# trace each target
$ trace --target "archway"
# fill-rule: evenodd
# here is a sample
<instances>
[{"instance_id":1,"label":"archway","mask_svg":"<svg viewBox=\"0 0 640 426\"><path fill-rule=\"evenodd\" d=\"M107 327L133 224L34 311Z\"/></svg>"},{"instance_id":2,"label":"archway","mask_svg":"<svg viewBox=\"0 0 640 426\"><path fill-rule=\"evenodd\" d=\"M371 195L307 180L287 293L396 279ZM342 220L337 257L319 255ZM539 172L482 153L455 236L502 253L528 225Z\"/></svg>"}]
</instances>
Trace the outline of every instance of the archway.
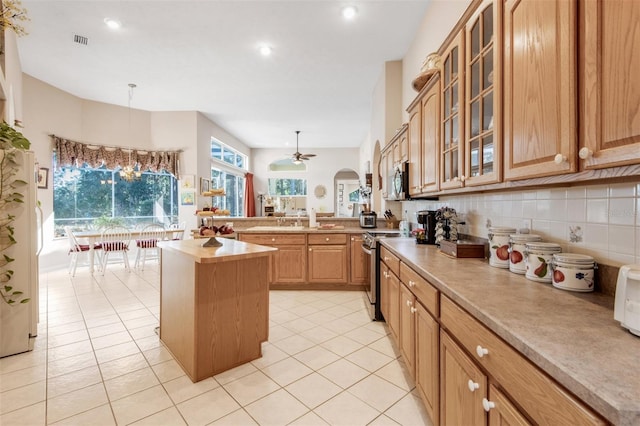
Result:
<instances>
[{"instance_id":1,"label":"archway","mask_svg":"<svg viewBox=\"0 0 640 426\"><path fill-rule=\"evenodd\" d=\"M352 217L356 216L356 208L357 210L360 183L358 173L351 169L341 169L334 175L334 195L335 193L334 209L336 217Z\"/></svg>"}]
</instances>

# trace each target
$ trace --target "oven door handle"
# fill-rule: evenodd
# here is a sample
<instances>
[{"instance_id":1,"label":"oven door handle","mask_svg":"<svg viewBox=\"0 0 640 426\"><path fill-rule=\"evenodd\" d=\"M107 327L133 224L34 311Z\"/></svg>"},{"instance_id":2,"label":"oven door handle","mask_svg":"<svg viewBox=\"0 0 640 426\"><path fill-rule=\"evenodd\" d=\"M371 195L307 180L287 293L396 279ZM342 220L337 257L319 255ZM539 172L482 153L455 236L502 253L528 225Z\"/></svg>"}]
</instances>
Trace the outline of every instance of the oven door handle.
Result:
<instances>
[{"instance_id":1,"label":"oven door handle","mask_svg":"<svg viewBox=\"0 0 640 426\"><path fill-rule=\"evenodd\" d=\"M369 255L372 255L372 250L363 245L361 247L363 252Z\"/></svg>"}]
</instances>

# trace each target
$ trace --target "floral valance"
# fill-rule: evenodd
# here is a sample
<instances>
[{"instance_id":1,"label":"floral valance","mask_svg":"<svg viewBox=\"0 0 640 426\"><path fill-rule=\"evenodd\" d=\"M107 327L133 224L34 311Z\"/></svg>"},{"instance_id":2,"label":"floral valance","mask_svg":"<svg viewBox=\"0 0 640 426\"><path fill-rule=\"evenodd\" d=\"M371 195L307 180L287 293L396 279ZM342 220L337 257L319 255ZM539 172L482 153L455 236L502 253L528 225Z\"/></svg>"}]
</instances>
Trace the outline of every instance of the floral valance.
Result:
<instances>
[{"instance_id":1,"label":"floral valance","mask_svg":"<svg viewBox=\"0 0 640 426\"><path fill-rule=\"evenodd\" d=\"M110 169L137 164L141 171L149 170L155 172L166 171L179 178L179 151L155 151L131 150L124 148L92 145L65 139L52 135L54 148L57 154L57 163L64 166L81 166L85 163L96 168L103 166Z\"/></svg>"}]
</instances>

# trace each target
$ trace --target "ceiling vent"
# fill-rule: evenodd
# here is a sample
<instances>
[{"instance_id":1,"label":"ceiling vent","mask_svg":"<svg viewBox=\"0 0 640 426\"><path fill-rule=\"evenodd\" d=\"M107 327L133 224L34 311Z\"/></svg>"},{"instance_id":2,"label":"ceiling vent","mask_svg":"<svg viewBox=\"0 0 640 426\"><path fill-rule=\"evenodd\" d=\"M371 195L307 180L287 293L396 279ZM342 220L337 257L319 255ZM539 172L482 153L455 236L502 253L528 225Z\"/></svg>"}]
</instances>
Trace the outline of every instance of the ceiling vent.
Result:
<instances>
[{"instance_id":1,"label":"ceiling vent","mask_svg":"<svg viewBox=\"0 0 640 426\"><path fill-rule=\"evenodd\" d=\"M84 36L79 35L75 34L77 35L74 35L74 42L83 45L88 45L88 38Z\"/></svg>"}]
</instances>

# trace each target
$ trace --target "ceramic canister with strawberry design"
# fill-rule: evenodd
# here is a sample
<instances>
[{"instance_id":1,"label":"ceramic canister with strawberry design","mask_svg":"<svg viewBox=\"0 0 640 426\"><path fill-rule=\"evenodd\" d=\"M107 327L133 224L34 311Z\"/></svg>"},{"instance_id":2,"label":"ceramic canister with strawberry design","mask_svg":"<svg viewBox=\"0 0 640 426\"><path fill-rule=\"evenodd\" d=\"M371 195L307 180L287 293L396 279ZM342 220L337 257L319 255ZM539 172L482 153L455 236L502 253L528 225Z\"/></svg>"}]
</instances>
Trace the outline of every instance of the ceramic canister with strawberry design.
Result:
<instances>
[{"instance_id":1,"label":"ceramic canister with strawberry design","mask_svg":"<svg viewBox=\"0 0 640 426\"><path fill-rule=\"evenodd\" d=\"M525 244L524 258L525 256L525 266L526 270L525 277L530 280L541 282L552 283L552 271L550 265L553 255L562 251L561 245L555 243L537 242L529 242Z\"/></svg>"},{"instance_id":2,"label":"ceramic canister with strawberry design","mask_svg":"<svg viewBox=\"0 0 640 426\"><path fill-rule=\"evenodd\" d=\"M509 270L515 273L524 275L526 273L526 269L524 256L525 244L528 242L538 242L543 239L538 235L532 234L511 234L509 241Z\"/></svg>"},{"instance_id":3,"label":"ceramic canister with strawberry design","mask_svg":"<svg viewBox=\"0 0 640 426\"><path fill-rule=\"evenodd\" d=\"M490 266L501 268L509 268L509 239L511 234L515 234L516 230L515 228L507 227L490 227L489 230L488 236L490 252L489 262Z\"/></svg>"},{"instance_id":4,"label":"ceramic canister with strawberry design","mask_svg":"<svg viewBox=\"0 0 640 426\"><path fill-rule=\"evenodd\" d=\"M552 282L553 286L561 289L579 292L590 292L594 290L594 276L597 265L593 257L587 255L568 253L558 253L553 255L551 263L552 275Z\"/></svg>"}]
</instances>

